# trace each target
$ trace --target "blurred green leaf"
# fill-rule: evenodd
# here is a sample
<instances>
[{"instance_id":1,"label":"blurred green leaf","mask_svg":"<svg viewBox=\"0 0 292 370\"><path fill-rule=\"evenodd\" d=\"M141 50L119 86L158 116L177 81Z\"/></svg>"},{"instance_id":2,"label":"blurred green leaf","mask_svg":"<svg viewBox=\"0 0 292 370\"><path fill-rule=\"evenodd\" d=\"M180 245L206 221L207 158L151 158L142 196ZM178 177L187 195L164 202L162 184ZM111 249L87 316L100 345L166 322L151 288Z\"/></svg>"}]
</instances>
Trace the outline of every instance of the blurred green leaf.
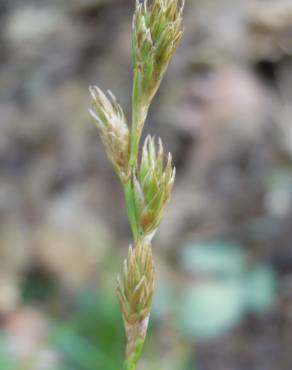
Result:
<instances>
[{"instance_id":1,"label":"blurred green leaf","mask_svg":"<svg viewBox=\"0 0 292 370\"><path fill-rule=\"evenodd\" d=\"M225 241L210 241L212 242L190 243L183 248L181 255L181 263L183 268L189 273L206 274L238 274L242 272L245 266L246 261L246 257L241 247L237 244Z\"/></svg>"},{"instance_id":2,"label":"blurred green leaf","mask_svg":"<svg viewBox=\"0 0 292 370\"><path fill-rule=\"evenodd\" d=\"M13 365L13 360L9 354L6 341L4 336L0 332L0 370L17 370L14 364Z\"/></svg>"},{"instance_id":3,"label":"blurred green leaf","mask_svg":"<svg viewBox=\"0 0 292 370\"><path fill-rule=\"evenodd\" d=\"M123 362L124 346L124 337L123 326L117 301L115 295L102 292L87 291L80 294L77 300L73 311L70 317L65 321L57 322L51 340L61 353L63 361L62 370L115 370L120 367Z\"/></svg>"},{"instance_id":4,"label":"blurred green leaf","mask_svg":"<svg viewBox=\"0 0 292 370\"><path fill-rule=\"evenodd\" d=\"M246 304L248 309L252 312L260 314L266 312L272 308L275 304L277 300L277 280L275 272L270 265L262 264L256 266L253 270L249 272L247 276L245 281L246 297Z\"/></svg>"},{"instance_id":5,"label":"blurred green leaf","mask_svg":"<svg viewBox=\"0 0 292 370\"><path fill-rule=\"evenodd\" d=\"M178 322L182 332L186 336L190 338L209 339L221 335L227 330L231 328L241 320L245 308L242 292L241 282L234 280L228 280L226 281L208 281L194 285L185 291L181 298L178 313Z\"/></svg>"},{"instance_id":6,"label":"blurred green leaf","mask_svg":"<svg viewBox=\"0 0 292 370\"><path fill-rule=\"evenodd\" d=\"M36 303L45 302L58 294L58 290L57 286L56 281L39 269L36 269L29 272L23 281L21 287L22 297L25 302L32 302Z\"/></svg>"},{"instance_id":7,"label":"blurred green leaf","mask_svg":"<svg viewBox=\"0 0 292 370\"><path fill-rule=\"evenodd\" d=\"M246 258L242 249L238 244L226 241L208 241L210 242L193 243L189 243L182 249L180 262L186 272L202 274L237 274L242 272L246 262Z\"/></svg>"}]
</instances>

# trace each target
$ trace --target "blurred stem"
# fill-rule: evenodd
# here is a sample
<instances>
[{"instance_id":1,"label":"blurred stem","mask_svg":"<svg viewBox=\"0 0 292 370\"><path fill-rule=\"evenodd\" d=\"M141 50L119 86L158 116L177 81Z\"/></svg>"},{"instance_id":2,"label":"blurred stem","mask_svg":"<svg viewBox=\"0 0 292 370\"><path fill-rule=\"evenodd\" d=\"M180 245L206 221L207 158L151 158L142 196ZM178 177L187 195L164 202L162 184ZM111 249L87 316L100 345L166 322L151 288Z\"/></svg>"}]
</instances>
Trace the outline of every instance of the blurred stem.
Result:
<instances>
[{"instance_id":1,"label":"blurred stem","mask_svg":"<svg viewBox=\"0 0 292 370\"><path fill-rule=\"evenodd\" d=\"M143 341L140 337L140 340L138 340L133 351L131 353L129 357L128 355L124 364L124 370L136 370L136 367L141 355L142 350L144 345L144 339Z\"/></svg>"},{"instance_id":2,"label":"blurred stem","mask_svg":"<svg viewBox=\"0 0 292 370\"><path fill-rule=\"evenodd\" d=\"M131 227L132 232L135 245L139 245L138 244L140 238L139 229L136 216L135 210L135 206L132 186L132 182L131 177L124 183L123 182L123 187L124 191L127 210L129 222Z\"/></svg>"}]
</instances>

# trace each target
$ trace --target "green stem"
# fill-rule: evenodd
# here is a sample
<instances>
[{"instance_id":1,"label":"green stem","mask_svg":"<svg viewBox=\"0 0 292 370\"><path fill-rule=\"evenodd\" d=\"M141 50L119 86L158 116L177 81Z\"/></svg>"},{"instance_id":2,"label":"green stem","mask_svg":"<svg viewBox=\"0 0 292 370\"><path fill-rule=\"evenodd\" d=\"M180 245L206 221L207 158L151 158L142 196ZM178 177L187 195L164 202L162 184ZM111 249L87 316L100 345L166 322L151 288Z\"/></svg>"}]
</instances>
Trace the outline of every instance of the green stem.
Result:
<instances>
[{"instance_id":1,"label":"green stem","mask_svg":"<svg viewBox=\"0 0 292 370\"><path fill-rule=\"evenodd\" d=\"M124 366L124 370L136 370L137 362L131 361L125 361Z\"/></svg>"},{"instance_id":2,"label":"green stem","mask_svg":"<svg viewBox=\"0 0 292 370\"><path fill-rule=\"evenodd\" d=\"M135 244L139 243L140 237L139 229L136 216L134 199L133 194L132 183L131 178L124 183L123 182L123 187L124 191L127 210L129 222L130 224Z\"/></svg>"},{"instance_id":3,"label":"green stem","mask_svg":"<svg viewBox=\"0 0 292 370\"><path fill-rule=\"evenodd\" d=\"M126 360L124 364L124 370L136 370L137 364L140 358L141 354L144 344L144 340L140 338L140 340L138 340L135 346L134 350L131 354Z\"/></svg>"},{"instance_id":4,"label":"green stem","mask_svg":"<svg viewBox=\"0 0 292 370\"><path fill-rule=\"evenodd\" d=\"M139 145L140 139L145 121L147 116L147 112L150 104L145 104L141 96L141 73L138 68L135 68L134 73L133 87L132 100L132 115L131 138L131 142L130 155L129 166L132 171L135 167L137 163L139 149Z\"/></svg>"},{"instance_id":5,"label":"green stem","mask_svg":"<svg viewBox=\"0 0 292 370\"><path fill-rule=\"evenodd\" d=\"M131 139L131 144L130 155L129 166L132 171L136 166L138 160L139 146L141 136L145 121L147 116L148 108L147 104L141 103L137 106L133 108L132 116Z\"/></svg>"}]
</instances>

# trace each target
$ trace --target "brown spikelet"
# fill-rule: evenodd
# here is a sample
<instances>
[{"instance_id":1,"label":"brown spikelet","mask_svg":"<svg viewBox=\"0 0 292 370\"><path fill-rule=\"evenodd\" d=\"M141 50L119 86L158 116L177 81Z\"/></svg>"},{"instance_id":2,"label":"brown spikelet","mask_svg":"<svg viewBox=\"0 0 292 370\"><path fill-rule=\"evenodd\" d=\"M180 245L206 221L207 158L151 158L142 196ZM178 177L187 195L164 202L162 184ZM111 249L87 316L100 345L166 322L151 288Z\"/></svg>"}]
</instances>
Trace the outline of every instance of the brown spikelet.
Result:
<instances>
[{"instance_id":1,"label":"brown spikelet","mask_svg":"<svg viewBox=\"0 0 292 370\"><path fill-rule=\"evenodd\" d=\"M155 138L147 136L143 147L141 161L137 171L137 175L134 175L133 180L134 196L136 212L137 217L142 234L150 241L159 225L162 219L166 205L168 204L175 177L175 169L172 165L172 159L170 153L165 161L162 143L160 139L155 142Z\"/></svg>"},{"instance_id":2,"label":"brown spikelet","mask_svg":"<svg viewBox=\"0 0 292 370\"><path fill-rule=\"evenodd\" d=\"M124 269L122 279L118 278L117 293L122 311L122 315L124 322L127 339L126 358L130 358L133 354L137 345L140 341L144 342L147 330L154 288L154 269L151 246L149 245L137 245L133 250L130 245L127 259L124 263Z\"/></svg>"},{"instance_id":3,"label":"brown spikelet","mask_svg":"<svg viewBox=\"0 0 292 370\"><path fill-rule=\"evenodd\" d=\"M117 102L113 94L109 90L107 96L96 86L91 86L90 91L93 102L90 112L95 121L101 138L105 147L106 152L109 158L121 179L125 178L127 174L127 167L129 158L130 136L126 118L121 107Z\"/></svg>"},{"instance_id":4,"label":"brown spikelet","mask_svg":"<svg viewBox=\"0 0 292 370\"><path fill-rule=\"evenodd\" d=\"M144 320L149 315L154 288L154 267L151 247L148 245L139 245L134 248L129 247L128 257L124 264L124 269L122 279L118 278L117 292L121 307L124 321L131 325Z\"/></svg>"}]
</instances>

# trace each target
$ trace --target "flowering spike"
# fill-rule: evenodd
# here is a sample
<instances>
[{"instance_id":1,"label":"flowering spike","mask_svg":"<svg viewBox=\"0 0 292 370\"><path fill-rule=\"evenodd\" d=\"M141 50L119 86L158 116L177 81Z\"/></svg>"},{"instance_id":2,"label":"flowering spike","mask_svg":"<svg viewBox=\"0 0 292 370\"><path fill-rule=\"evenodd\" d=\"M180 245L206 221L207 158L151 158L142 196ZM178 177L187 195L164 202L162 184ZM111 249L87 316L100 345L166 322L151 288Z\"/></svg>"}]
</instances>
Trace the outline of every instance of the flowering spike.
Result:
<instances>
[{"instance_id":1,"label":"flowering spike","mask_svg":"<svg viewBox=\"0 0 292 370\"><path fill-rule=\"evenodd\" d=\"M93 100L92 107L90 111L91 114L96 121L96 125L97 127L109 158L121 179L125 178L127 174L127 168L129 156L130 135L125 115L121 107L112 93L108 91L109 98L96 86L90 86L90 92Z\"/></svg>"},{"instance_id":2,"label":"flowering spike","mask_svg":"<svg viewBox=\"0 0 292 370\"><path fill-rule=\"evenodd\" d=\"M158 0L152 0L150 5L147 1L143 1L143 6L138 0L136 3L136 8L133 19L133 63L136 73L141 74L141 90L139 91L140 99L149 104L155 94L169 63L179 44L182 34L182 13L185 1L171 0L162 1Z\"/></svg>"},{"instance_id":3,"label":"flowering spike","mask_svg":"<svg viewBox=\"0 0 292 370\"><path fill-rule=\"evenodd\" d=\"M149 245L137 245L134 249L129 248L128 258L125 264L129 267L124 271L123 284L118 279L117 291L128 341L127 350L127 359L132 356L137 344L145 339L154 289L154 267L151 248Z\"/></svg>"},{"instance_id":4,"label":"flowering spike","mask_svg":"<svg viewBox=\"0 0 292 370\"><path fill-rule=\"evenodd\" d=\"M175 176L175 169L172 164L172 157L170 153L165 157L162 141L148 135L145 140L139 162L139 151L140 139L150 104L158 88L170 61L182 37L182 16L185 0L137 0L132 25L132 56L134 73L132 99L132 122L130 131L124 112L111 91L104 93L96 86L91 86L90 91L93 102L90 112L94 119L109 159L122 182L127 208L129 221L135 243L133 249L130 245L127 258L124 262L122 276L117 278L117 291L125 327L127 339L125 370L135 370L142 351L147 329L154 287L154 271L151 247L151 241L162 219L165 208L170 198Z\"/></svg>"},{"instance_id":5,"label":"flowering spike","mask_svg":"<svg viewBox=\"0 0 292 370\"><path fill-rule=\"evenodd\" d=\"M135 209L141 234L147 238L154 233L160 223L166 206L169 200L174 180L175 171L172 167L172 158L169 153L166 165L164 165L163 145L161 139L158 139L158 145L155 141L154 137L147 136L144 143L140 165L137 171L137 175L134 176L133 181L135 204Z\"/></svg>"},{"instance_id":6,"label":"flowering spike","mask_svg":"<svg viewBox=\"0 0 292 370\"><path fill-rule=\"evenodd\" d=\"M132 102L132 116L131 145L129 165L133 169L138 156L139 142L149 107L151 102L154 97L161 82L165 72L180 42L183 33L182 26L182 13L184 6L184 1L174 0L153 0L148 2L144 0L142 3L136 0L136 7L133 18L132 55L134 72Z\"/></svg>"}]
</instances>

